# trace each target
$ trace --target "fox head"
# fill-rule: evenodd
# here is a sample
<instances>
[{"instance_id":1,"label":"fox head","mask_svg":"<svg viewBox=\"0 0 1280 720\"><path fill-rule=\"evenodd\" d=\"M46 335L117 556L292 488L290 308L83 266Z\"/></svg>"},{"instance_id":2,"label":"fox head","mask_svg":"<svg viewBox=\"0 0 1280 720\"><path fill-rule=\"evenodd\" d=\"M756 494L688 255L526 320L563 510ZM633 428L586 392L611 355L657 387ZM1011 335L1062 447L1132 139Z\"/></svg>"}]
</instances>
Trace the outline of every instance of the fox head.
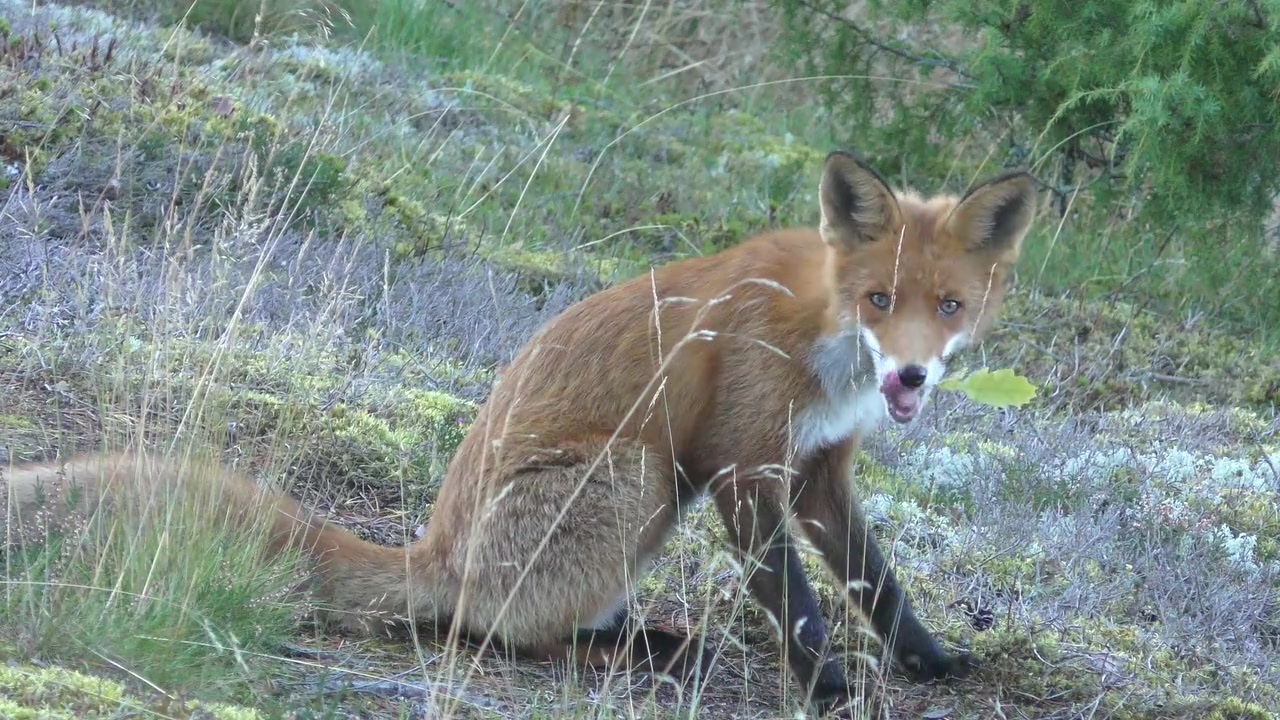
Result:
<instances>
[{"instance_id":1,"label":"fox head","mask_svg":"<svg viewBox=\"0 0 1280 720\"><path fill-rule=\"evenodd\" d=\"M947 360L954 352L982 338L990 329L1002 305L1008 272L1017 261L1021 244L1035 213L1036 198L1033 180L1026 172L1007 173L975 185L960 197L942 196L925 199L911 193L895 193L875 171L851 153L836 151L827 157L820 186L821 236L827 244L836 299L834 307L842 336L854 335L861 345L860 364L870 360L890 418L902 424L916 417L932 389L943 376Z\"/></svg>"}]
</instances>

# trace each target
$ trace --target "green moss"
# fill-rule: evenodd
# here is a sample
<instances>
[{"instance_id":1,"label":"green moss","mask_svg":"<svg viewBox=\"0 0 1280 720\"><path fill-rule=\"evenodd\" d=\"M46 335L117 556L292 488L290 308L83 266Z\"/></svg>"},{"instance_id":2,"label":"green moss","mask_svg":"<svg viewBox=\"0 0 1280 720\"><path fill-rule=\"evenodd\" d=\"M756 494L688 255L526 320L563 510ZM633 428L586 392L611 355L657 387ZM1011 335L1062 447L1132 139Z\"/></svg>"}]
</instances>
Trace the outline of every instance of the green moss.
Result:
<instances>
[{"instance_id":1,"label":"green moss","mask_svg":"<svg viewBox=\"0 0 1280 720\"><path fill-rule=\"evenodd\" d=\"M612 115L605 110L593 106L557 98L544 89L518 80L508 75L491 73L469 69L446 72L440 78L442 88L450 88L471 96L465 102L469 105L484 100L500 102L508 110L516 110L539 118L551 118L567 113L571 121L581 124L589 118L590 122L597 123L607 119L617 121Z\"/></svg>"},{"instance_id":2,"label":"green moss","mask_svg":"<svg viewBox=\"0 0 1280 720\"><path fill-rule=\"evenodd\" d=\"M251 326L241 326L241 340L222 344L185 336L158 338L127 316L82 339L95 359L92 377L66 369L59 379L70 384L67 391L84 397L107 396L128 406L147 406L152 414L148 429L158 437L172 431L193 432L192 422L220 437L241 456L256 461L271 458L284 461L293 482L345 496L353 489L374 490L388 501L407 502L420 510L427 501L475 416L477 406L443 391L426 390L422 386L475 388L489 384L491 370L465 367L450 358L391 351L370 356L355 346L339 348L290 335L269 334ZM0 427L17 426L4 437L17 457L24 457L47 444L39 423L19 417L7 424L0 415ZM127 435L133 428L127 421L118 430Z\"/></svg>"},{"instance_id":3,"label":"green moss","mask_svg":"<svg viewBox=\"0 0 1280 720\"><path fill-rule=\"evenodd\" d=\"M1277 716L1274 712L1268 710L1257 704L1246 702L1238 698L1228 698L1216 703L1212 710L1205 716L1205 720L1276 720Z\"/></svg>"},{"instance_id":4,"label":"green moss","mask_svg":"<svg viewBox=\"0 0 1280 720\"><path fill-rule=\"evenodd\" d=\"M328 490L342 493L342 487L371 487L398 493L403 481L411 496L404 499L417 508L429 500L434 478L440 477L475 416L475 406L443 393L391 387L372 390L359 402L334 403L327 407L242 389L221 388L214 394L223 400L214 408L237 420L238 441L262 446L260 453L267 453L280 439L289 442L290 454L297 457L295 479L309 485L320 483Z\"/></svg>"},{"instance_id":5,"label":"green moss","mask_svg":"<svg viewBox=\"0 0 1280 720\"><path fill-rule=\"evenodd\" d=\"M1055 703L1075 703L1091 701L1102 694L1098 676L1081 664L1063 662L1064 649L1058 639L1048 632L1041 631L1033 632L1025 628L1007 628L999 623L991 631L973 634L971 645L971 651L985 662L984 674L994 682L1000 683L1009 691L1025 698L1053 698Z\"/></svg>"},{"instance_id":6,"label":"green moss","mask_svg":"<svg viewBox=\"0 0 1280 720\"><path fill-rule=\"evenodd\" d=\"M759 138L767 134L767 129L764 123L755 115L738 109L731 109L725 112L717 114L709 130L713 139L725 144L731 144L735 143L749 145Z\"/></svg>"},{"instance_id":7,"label":"green moss","mask_svg":"<svg viewBox=\"0 0 1280 720\"><path fill-rule=\"evenodd\" d=\"M0 140L0 154L27 162L26 170L38 184L54 187L67 184L77 190L55 194L73 196L87 189L96 194L112 179L116 208L131 210L133 236L145 238L147 229L162 222L163 206L156 203L155 186L161 182L190 202L177 209L214 205L235 212L255 202L287 219L311 220L330 213L356 182L344 157L324 145L306 122L288 128L271 116L233 102L236 92L219 84L216 76L182 63L134 63L124 72L114 71L122 52L105 61L105 51L94 55L89 48L116 41L137 51L153 42L147 33L127 34L122 27L117 35L106 31L94 42L52 44L42 31L25 30L24 41L38 50L0 78L0 115L15 121L14 131ZM154 48L171 50L183 44L168 34ZM209 50L207 41L192 46Z\"/></svg>"},{"instance_id":8,"label":"green moss","mask_svg":"<svg viewBox=\"0 0 1280 720\"><path fill-rule=\"evenodd\" d=\"M762 229L761 218L753 216L743 217L741 212L733 212L721 217L708 217L699 214L677 213L660 213L652 216L651 224L666 226L683 240L702 252L710 253L738 242Z\"/></svg>"},{"instance_id":9,"label":"green moss","mask_svg":"<svg viewBox=\"0 0 1280 720\"><path fill-rule=\"evenodd\" d=\"M159 698L146 699L130 695L118 682L55 667L42 668L25 665L0 666L0 716L14 720L38 720L107 719L135 713L158 713L176 720L187 718L209 718L213 720L259 720L262 716L254 709L222 704L207 704L195 701L178 704Z\"/></svg>"},{"instance_id":10,"label":"green moss","mask_svg":"<svg viewBox=\"0 0 1280 720\"><path fill-rule=\"evenodd\" d=\"M1259 551L1263 542L1268 540L1273 553L1277 537L1280 537L1280 520L1277 516L1278 505L1273 493L1269 491L1235 491L1222 494L1220 501L1212 503L1212 510L1218 521L1228 527L1236 534L1246 533L1256 535L1260 542ZM1264 559L1259 552L1260 559Z\"/></svg>"},{"instance_id":11,"label":"green moss","mask_svg":"<svg viewBox=\"0 0 1280 720\"><path fill-rule=\"evenodd\" d=\"M528 249L517 245L481 245L481 254L500 268L515 274L522 289L533 294L540 294L545 286L576 280L581 283L583 279L570 268L571 257L561 252ZM595 284L598 290L619 269L618 261L610 258L598 257L587 260L587 267L596 273L598 280Z\"/></svg>"},{"instance_id":12,"label":"green moss","mask_svg":"<svg viewBox=\"0 0 1280 720\"><path fill-rule=\"evenodd\" d=\"M334 153L316 149L312 132L288 129L274 117L238 108L232 112L230 120L215 116L208 123L209 142L215 139L245 143L253 154L254 170L262 175L277 192L285 192L292 184L297 189L291 191L299 210L308 211L329 206L354 185L355 180L348 176L346 160ZM229 207L236 207L235 194L246 190L242 185L228 188L229 197L225 201Z\"/></svg>"},{"instance_id":13,"label":"green moss","mask_svg":"<svg viewBox=\"0 0 1280 720\"><path fill-rule=\"evenodd\" d=\"M445 244L453 244L462 239L470 237L471 229L460 219L429 212L422 203L407 198L401 194L388 192L383 196L385 208L408 230L408 236L396 243L393 249L396 257L400 259L423 256L434 251L439 251Z\"/></svg>"},{"instance_id":14,"label":"green moss","mask_svg":"<svg viewBox=\"0 0 1280 720\"><path fill-rule=\"evenodd\" d=\"M214 418L227 418L233 425L236 442L252 442L256 439L261 439L287 436L304 429L306 418L319 412L314 405L288 396L280 396L247 388L231 388L221 384L206 389L203 396L203 412Z\"/></svg>"},{"instance_id":15,"label":"green moss","mask_svg":"<svg viewBox=\"0 0 1280 720\"><path fill-rule=\"evenodd\" d=\"M897 499L911 498L913 493L919 493L919 488L913 484L906 481L889 467L876 461L864 452L856 452L852 461L852 477L860 495L866 497L876 492L881 492ZM904 443L904 452L907 444Z\"/></svg>"},{"instance_id":16,"label":"green moss","mask_svg":"<svg viewBox=\"0 0 1280 720\"><path fill-rule=\"evenodd\" d=\"M1123 720L1147 720L1152 718L1185 720L1277 720L1280 716L1261 705L1234 696L1219 698L1215 697L1179 695L1168 699L1159 710L1152 712L1134 709L1117 716Z\"/></svg>"},{"instance_id":17,"label":"green moss","mask_svg":"<svg viewBox=\"0 0 1280 720\"><path fill-rule=\"evenodd\" d=\"M787 200L798 190L801 179L816 175L826 155L823 151L807 146L791 135L781 137L766 137L739 156L733 166L732 171L747 175L757 173L763 176L769 198L775 201Z\"/></svg>"},{"instance_id":18,"label":"green moss","mask_svg":"<svg viewBox=\"0 0 1280 720\"><path fill-rule=\"evenodd\" d=\"M1082 656L1106 659L1107 666L1131 676L1131 686L1150 688L1144 701L1139 699L1142 693L1126 697L1125 689L1109 689L1104 699L1107 706L1117 708L1123 718L1194 718L1213 717L1216 710L1226 713L1225 717L1237 717L1233 712L1245 712L1238 717L1253 718L1248 712L1254 708L1280 702L1280 694L1253 669L1241 667L1227 667L1199 661L1199 653L1166 645L1159 633L1105 619L1083 621L1063 631L1063 640ZM1195 698L1178 695L1166 680L1170 677L1179 677L1178 689L1184 691L1200 690ZM1240 692L1253 700L1245 703L1239 696Z\"/></svg>"},{"instance_id":19,"label":"green moss","mask_svg":"<svg viewBox=\"0 0 1280 720\"><path fill-rule=\"evenodd\" d=\"M53 709L66 713L69 717L110 712L119 707L126 696L122 686L112 681L84 675L59 668L13 667L0 667L0 694L19 706L32 710Z\"/></svg>"},{"instance_id":20,"label":"green moss","mask_svg":"<svg viewBox=\"0 0 1280 720\"><path fill-rule=\"evenodd\" d=\"M451 455L465 436L476 413L476 405L440 392L410 389L403 391L396 413L398 420L407 426L417 429L417 434L433 445L437 452L446 455Z\"/></svg>"},{"instance_id":21,"label":"green moss","mask_svg":"<svg viewBox=\"0 0 1280 720\"><path fill-rule=\"evenodd\" d=\"M326 411L310 409L296 417L292 428L275 428L273 435L305 438L298 454L302 479L315 478L309 482L321 482L331 489L335 486L360 486L398 492L403 488L408 493L403 501L418 510L431 502L437 479L442 475L475 416L476 406L444 393L407 388L400 386L371 391L365 403L336 403Z\"/></svg>"},{"instance_id":22,"label":"green moss","mask_svg":"<svg viewBox=\"0 0 1280 720\"><path fill-rule=\"evenodd\" d=\"M449 72L441 76L441 87L455 88L489 95L506 100L536 95L537 91L534 87L505 75L488 73L469 69Z\"/></svg>"},{"instance_id":23,"label":"green moss","mask_svg":"<svg viewBox=\"0 0 1280 720\"><path fill-rule=\"evenodd\" d=\"M1046 565L1033 556L1022 555L1016 556L1009 555L989 559L979 568L974 569L986 577L991 585L999 590L1020 595L1023 589L1030 586L1047 585L1052 582L1052 577L1045 576Z\"/></svg>"},{"instance_id":24,"label":"green moss","mask_svg":"<svg viewBox=\"0 0 1280 720\"><path fill-rule=\"evenodd\" d=\"M28 418L4 414L0 414L0 429L33 429L37 426Z\"/></svg>"}]
</instances>

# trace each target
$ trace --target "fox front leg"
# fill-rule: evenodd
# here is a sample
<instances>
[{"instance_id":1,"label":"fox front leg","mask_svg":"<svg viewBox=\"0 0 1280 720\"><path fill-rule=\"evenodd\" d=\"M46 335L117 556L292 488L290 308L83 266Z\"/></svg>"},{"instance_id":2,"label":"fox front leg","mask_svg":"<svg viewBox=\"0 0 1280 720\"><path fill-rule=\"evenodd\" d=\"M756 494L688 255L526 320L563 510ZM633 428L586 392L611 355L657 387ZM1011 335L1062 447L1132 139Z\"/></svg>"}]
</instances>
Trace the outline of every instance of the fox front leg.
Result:
<instances>
[{"instance_id":1,"label":"fox front leg","mask_svg":"<svg viewBox=\"0 0 1280 720\"><path fill-rule=\"evenodd\" d=\"M850 487L849 465L856 438L852 439L822 451L805 465L793 489L795 511L809 539L822 554L824 561L837 579L847 587L851 598L870 621L895 660L917 682L926 682L949 677L964 677L977 663L969 653L951 654L944 651L916 616L906 595L865 522L865 516Z\"/></svg>"}]
</instances>

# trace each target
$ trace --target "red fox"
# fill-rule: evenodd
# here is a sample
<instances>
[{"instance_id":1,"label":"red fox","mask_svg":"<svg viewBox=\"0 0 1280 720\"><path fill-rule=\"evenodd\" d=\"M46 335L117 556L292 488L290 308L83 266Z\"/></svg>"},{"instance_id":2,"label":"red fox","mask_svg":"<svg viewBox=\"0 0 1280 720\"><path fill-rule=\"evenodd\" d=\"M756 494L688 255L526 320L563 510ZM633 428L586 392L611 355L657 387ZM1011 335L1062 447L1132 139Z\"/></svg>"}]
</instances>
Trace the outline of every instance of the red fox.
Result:
<instances>
[{"instance_id":1,"label":"red fox","mask_svg":"<svg viewBox=\"0 0 1280 720\"><path fill-rule=\"evenodd\" d=\"M977 184L960 197L895 193L878 173L853 154L838 150L826 158L819 185L820 227L767 232L713 255L671 263L581 300L541 327L501 374L452 460L423 538L406 548L379 547L304 512L298 504L211 464L186 469L133 454L80 456L68 465L69 474L90 485L87 503L110 498L108 477L132 477L119 488L136 488L184 472L188 483L210 477L225 489L220 508L268 507L275 513L272 548L299 547L314 558L316 595L346 617L441 622L531 657L568 657L594 665L619 663L682 675L702 667L705 655L680 634L633 626L625 608L632 588L688 507L708 496L723 520L732 551L740 558L751 597L778 622L793 677L822 709L852 700L845 671L828 653L828 631L787 527L792 516L901 666L918 681L966 675L977 662L968 654L945 652L920 622L863 518L851 488L851 458L861 439L887 419L906 424L919 415L952 354L985 336L1002 308L1007 278L1037 209L1033 179L1019 171ZM19 509L31 504L37 479L51 476L58 466L27 465L9 471L10 492Z\"/></svg>"}]
</instances>

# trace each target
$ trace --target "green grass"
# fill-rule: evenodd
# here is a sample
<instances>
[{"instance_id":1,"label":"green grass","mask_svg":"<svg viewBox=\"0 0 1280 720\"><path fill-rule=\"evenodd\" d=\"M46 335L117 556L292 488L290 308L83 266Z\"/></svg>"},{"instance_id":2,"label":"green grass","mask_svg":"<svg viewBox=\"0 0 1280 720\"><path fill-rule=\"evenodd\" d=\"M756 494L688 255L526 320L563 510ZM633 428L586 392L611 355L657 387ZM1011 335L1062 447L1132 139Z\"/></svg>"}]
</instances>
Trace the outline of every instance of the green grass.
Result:
<instances>
[{"instance_id":1,"label":"green grass","mask_svg":"<svg viewBox=\"0 0 1280 720\"><path fill-rule=\"evenodd\" d=\"M344 28L343 33L353 42L362 42L371 50L387 55L407 55L425 60L424 69L435 72L483 68L487 63L513 59L509 54L503 55L501 45L504 28L488 3L414 2L410 0L392 0L387 2L370 3L367 7L355 10L350 27Z\"/></svg>"},{"instance_id":2,"label":"green grass","mask_svg":"<svg viewBox=\"0 0 1280 720\"><path fill-rule=\"evenodd\" d=\"M788 65L747 65L768 43L715 56L715 36L768 38L768 28L713 21L730 3L655 3L644 19L634 9L560 16L567 3L386 1L345 7L280 0L255 24L255 3L203 2L188 16L185 4L153 0L147 4L89 3L142 21L127 27L83 11L58 16L63 37L114 36L128 47L100 68L83 43L53 45L0 77L0 117L19 121L2 159L20 170L6 214L21 231L0 286L18 300L0 308L0 444L11 459L128 440L157 445L201 439L259 477L287 484L365 537L398 545L428 516L438 477L505 355L569 299L673 257L712 252L766 226L814 222L818 161L832 146L858 147L858 132L814 105L811 81L758 85L796 74ZM1146 602L1161 602L1162 557L1217 571L1213 529L1160 525L1154 509L1182 502L1256 542L1256 559L1276 559L1274 508L1261 494L1187 499L1131 466L1119 494L1106 481L1045 477L1046 469L1092 462L1094 446L1067 431L1077 421L1109 429L1089 442L1194 443L1221 431L1222 443L1194 449L1197 459L1255 457L1280 390L1280 369L1266 359L1275 346L1272 263L1229 243L1215 256L1109 218L1112 210L1083 202L1061 230L1047 211L1031 240L1005 327L966 364L1016 367L1041 385L1041 397L1008 427L964 405L927 437L858 459L882 540L896 543L902 578L933 628L999 659L984 681L955 690L890 684L885 690L906 713L954 705L957 717L986 717L996 704L1034 718L1085 712L1095 700L1115 717L1266 717L1244 703L1274 700L1259 678L1264 657L1227 643L1184 658L1170 650L1224 629L1168 607L1169 627L1137 625L1131 589L1109 580L1149 562ZM181 507L143 533L110 535L89 555L71 533L61 544L7 555L0 652L112 676L146 697L159 691L303 712L398 717L437 701L462 716L668 716L671 693L628 677L563 679L545 667L477 660L433 646L312 636L298 628L296 601L278 601L293 569L255 562L256 538L233 536ZM790 703L765 620L743 597L709 515L695 516L642 589L652 618L693 623L726 653L725 674L686 702L717 715L778 716ZM1269 620L1246 609L1268 582L1225 573L1216 594L1195 583L1178 591L1261 634ZM960 596L1001 610L998 633L978 632L950 604ZM1134 683L1105 688L1089 667L1108 651L1122 652ZM0 4L13 34L49 39L49 28L23 22L24 2ZM389 678L454 693L409 700L388 695ZM1201 402L1242 407L1229 423L1200 419L1185 408ZM984 158L961 154L946 186L959 191ZM383 681L384 687L344 693L325 671ZM1139 524L1120 533L1104 523L1101 497ZM1164 692L1171 673L1211 698L1201 703ZM919 482L953 462L969 481L941 486ZM1061 529L1072 522L1101 538L1084 550ZM833 618L845 618L836 587L818 583ZM709 62L689 70L675 50L702 48ZM306 644L313 658L281 657L284 643ZM185 15L212 38L172 29ZM860 649L858 630L844 626L843 648ZM743 3L738 18L764 17L761 4ZM1078 561L1046 556L1045 547L1072 549ZM1040 525L1019 515L1028 508L1047 517ZM1151 398L1181 402L1165 413ZM974 437L1011 445L996 452Z\"/></svg>"},{"instance_id":3,"label":"green grass","mask_svg":"<svg viewBox=\"0 0 1280 720\"><path fill-rule=\"evenodd\" d=\"M1046 293L1071 291L1091 300L1120 299L1167 316L1185 318L1189 324L1211 324L1231 335L1242 335L1268 352L1274 352L1280 339L1274 328L1280 327L1280 304L1272 292L1280 265L1280 256L1259 251L1260 229L1248 226L1217 228L1186 227L1175 232L1157 231L1118 220L1107 206L1096 202L1073 223L1066 223L1057 235L1058 217L1047 217L1026 254L1021 275Z\"/></svg>"},{"instance_id":4,"label":"green grass","mask_svg":"<svg viewBox=\"0 0 1280 720\"><path fill-rule=\"evenodd\" d=\"M278 653L296 625L299 605L287 596L301 577L289 559L264 566L260 554L264 543L258 533L232 530L195 500L164 506L121 505L108 515L64 518L45 524L43 542L5 555L0 624L14 657L73 659L72 666L115 667L163 692L198 687L204 699L253 701L253 683L262 675L263 658Z\"/></svg>"}]
</instances>

